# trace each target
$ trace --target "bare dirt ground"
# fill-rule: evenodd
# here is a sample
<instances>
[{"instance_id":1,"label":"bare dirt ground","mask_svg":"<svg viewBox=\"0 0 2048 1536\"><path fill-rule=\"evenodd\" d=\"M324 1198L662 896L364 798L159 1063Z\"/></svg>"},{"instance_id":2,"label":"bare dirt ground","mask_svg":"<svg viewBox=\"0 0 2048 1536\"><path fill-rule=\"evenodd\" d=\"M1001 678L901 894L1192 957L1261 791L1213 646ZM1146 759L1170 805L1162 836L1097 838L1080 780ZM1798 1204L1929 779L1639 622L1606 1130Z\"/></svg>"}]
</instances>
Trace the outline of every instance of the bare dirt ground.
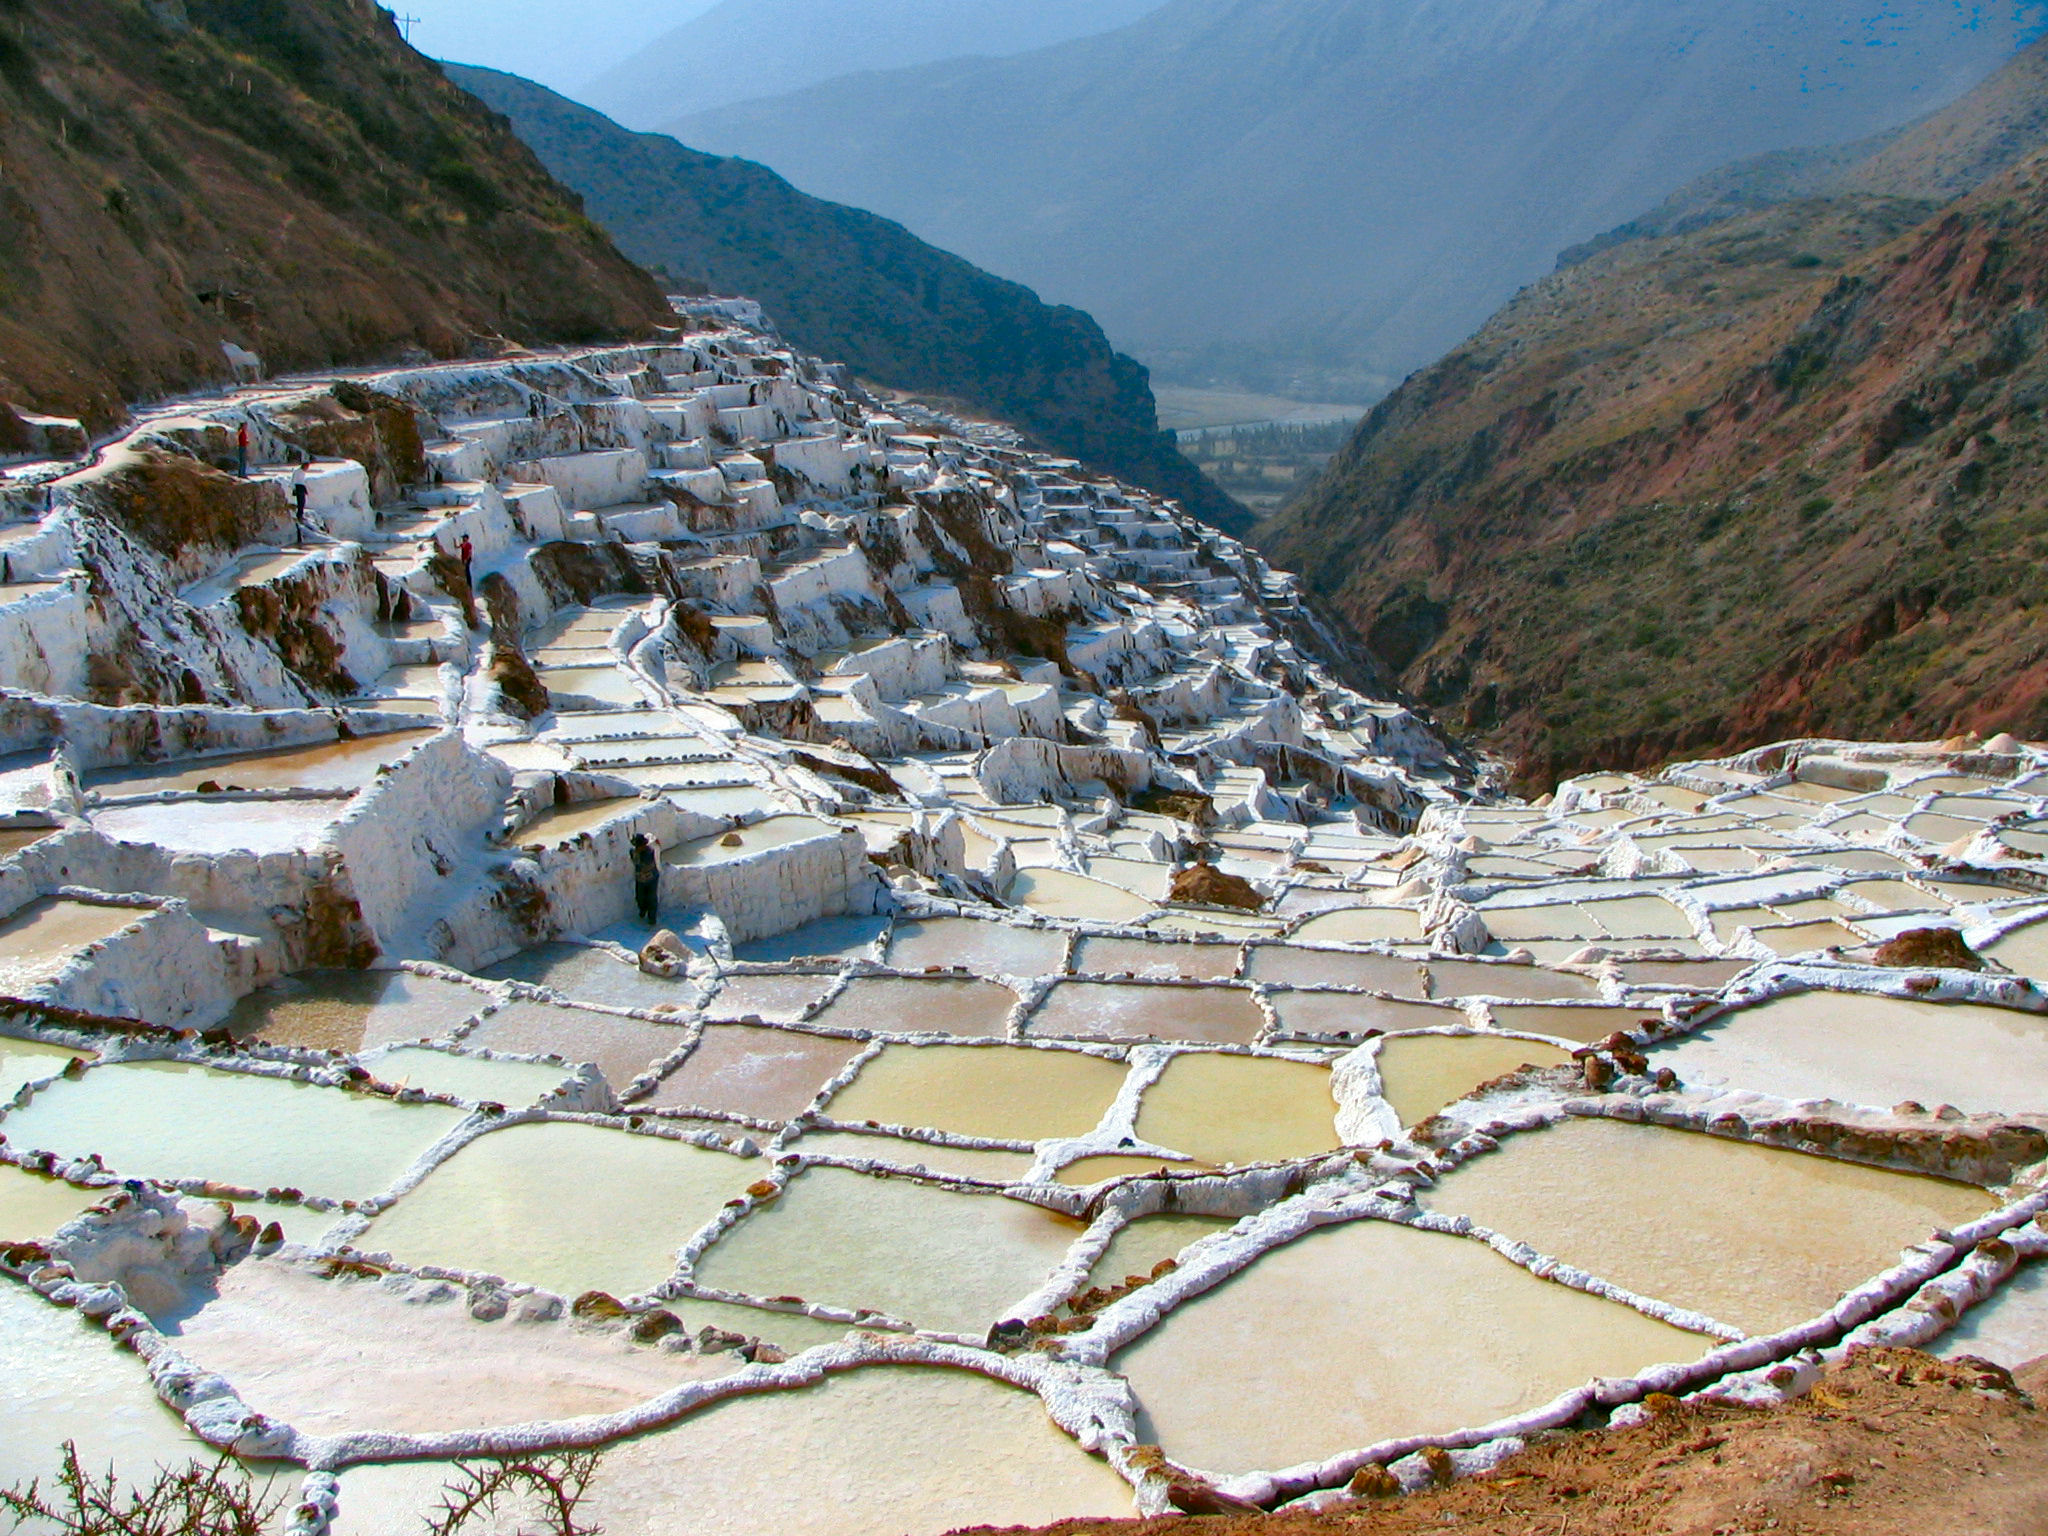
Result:
<instances>
[{"instance_id":1,"label":"bare dirt ground","mask_svg":"<svg viewBox=\"0 0 2048 1536\"><path fill-rule=\"evenodd\" d=\"M1411 1536L1458 1527L1499 1536L1763 1536L2048 1536L2048 1358L2008 1375L1995 1365L1966 1358L1950 1361L1907 1350L1871 1350L1832 1370L1809 1396L1777 1411L1679 1403L1633 1430L1559 1436L1507 1461L1493 1475L1315 1516L1229 1516L1063 1522L1037 1536Z\"/></svg>"}]
</instances>

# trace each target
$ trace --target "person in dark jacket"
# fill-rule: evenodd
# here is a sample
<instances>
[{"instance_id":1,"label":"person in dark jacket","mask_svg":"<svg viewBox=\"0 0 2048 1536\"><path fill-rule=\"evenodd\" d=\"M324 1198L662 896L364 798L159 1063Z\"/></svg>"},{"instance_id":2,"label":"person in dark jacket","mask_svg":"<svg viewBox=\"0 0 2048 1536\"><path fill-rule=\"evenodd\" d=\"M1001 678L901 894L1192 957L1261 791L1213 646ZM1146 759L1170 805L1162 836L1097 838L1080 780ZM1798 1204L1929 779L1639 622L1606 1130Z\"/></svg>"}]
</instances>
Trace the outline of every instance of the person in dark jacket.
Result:
<instances>
[{"instance_id":1,"label":"person in dark jacket","mask_svg":"<svg viewBox=\"0 0 2048 1536\"><path fill-rule=\"evenodd\" d=\"M656 924L658 915L660 880L659 850L650 837L642 833L635 833L631 839L630 848L636 904L641 921L651 927Z\"/></svg>"}]
</instances>

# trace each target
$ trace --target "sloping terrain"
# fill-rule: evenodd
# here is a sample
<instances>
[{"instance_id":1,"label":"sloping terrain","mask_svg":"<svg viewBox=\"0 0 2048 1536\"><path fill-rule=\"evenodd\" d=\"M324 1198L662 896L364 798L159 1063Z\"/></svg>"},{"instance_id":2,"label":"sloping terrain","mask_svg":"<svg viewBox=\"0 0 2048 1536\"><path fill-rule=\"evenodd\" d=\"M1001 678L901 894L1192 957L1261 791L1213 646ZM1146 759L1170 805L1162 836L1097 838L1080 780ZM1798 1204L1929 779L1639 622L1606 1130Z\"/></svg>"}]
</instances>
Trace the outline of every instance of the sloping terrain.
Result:
<instances>
[{"instance_id":1,"label":"sloping terrain","mask_svg":"<svg viewBox=\"0 0 2048 1536\"><path fill-rule=\"evenodd\" d=\"M0 399L108 424L129 401L228 376L223 341L257 352L276 370L392 358L405 348L459 357L507 338L523 342L643 334L670 316L658 287L620 255L516 138L402 42L388 12L342 0L7 0L0 24Z\"/></svg>"},{"instance_id":2,"label":"sloping terrain","mask_svg":"<svg viewBox=\"0 0 2048 1536\"><path fill-rule=\"evenodd\" d=\"M2048 461L2039 408L2048 391L2039 305L2048 286L2048 162L2037 155L1923 223L1924 202L1854 197L1787 204L1731 219L1689 236L1624 243L1531 288L1471 340L1381 404L1303 502L1266 525L1264 545L1277 559L1298 561L1422 698L1514 758L1530 783L1593 761L1625 764L1789 734L1943 735L1966 729L2048 730L2048 638L2040 560Z\"/></svg>"},{"instance_id":3,"label":"sloping terrain","mask_svg":"<svg viewBox=\"0 0 2048 1536\"><path fill-rule=\"evenodd\" d=\"M764 161L808 192L870 208L971 261L1095 314L1118 345L1181 383L1219 379L1308 399L1369 399L1461 339L1568 247L1610 228L1717 165L1770 150L1852 141L1920 117L1968 90L2039 32L2048 12L2033 0L1988 14L1943 4L1893 7L1882 17L1852 0L1791 7L1760 0L1701 6L1681 0L1176 0L1122 30L1006 59L953 62L831 80L798 93L699 112L662 125L696 147Z\"/></svg>"},{"instance_id":4,"label":"sloping terrain","mask_svg":"<svg viewBox=\"0 0 2048 1536\"><path fill-rule=\"evenodd\" d=\"M631 133L599 114L519 77L450 64L449 75L501 113L555 174L584 197L590 210L627 252L688 292L742 293L761 301L789 339L886 387L947 399L1014 424L1045 446L1181 500L1191 512L1218 526L1241 531L1250 521L1242 507L1204 478L1160 431L1145 368L1113 350L1095 321L1076 308L1045 305L1028 288L992 276L873 214L811 198L759 164L701 154L665 136Z\"/></svg>"},{"instance_id":5,"label":"sloping terrain","mask_svg":"<svg viewBox=\"0 0 2048 1536\"><path fill-rule=\"evenodd\" d=\"M604 71L576 94L631 127L654 127L682 114L786 92L857 71L888 69L962 57L1001 57L1112 30L1158 7L1163 0L721 0Z\"/></svg>"}]
</instances>

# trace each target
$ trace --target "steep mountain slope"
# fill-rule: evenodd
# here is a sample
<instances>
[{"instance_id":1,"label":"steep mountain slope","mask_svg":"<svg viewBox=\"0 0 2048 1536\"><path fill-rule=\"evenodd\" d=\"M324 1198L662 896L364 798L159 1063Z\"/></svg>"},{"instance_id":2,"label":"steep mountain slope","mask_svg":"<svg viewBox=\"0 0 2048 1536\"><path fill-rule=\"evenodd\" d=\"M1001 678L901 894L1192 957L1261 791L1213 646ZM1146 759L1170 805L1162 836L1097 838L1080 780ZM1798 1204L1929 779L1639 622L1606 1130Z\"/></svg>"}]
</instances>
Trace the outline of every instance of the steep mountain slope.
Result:
<instances>
[{"instance_id":1,"label":"steep mountain slope","mask_svg":"<svg viewBox=\"0 0 2048 1536\"><path fill-rule=\"evenodd\" d=\"M1048 447L1179 499L1195 514L1234 531L1249 525L1245 510L1205 479L1160 431L1146 371L1113 349L1088 314L1042 303L1028 288L993 277L872 214L810 198L758 164L701 154L664 136L632 134L596 113L515 76L451 65L448 74L500 112L554 172L583 195L592 213L633 256L689 289L742 294L760 300L789 339L886 387L949 398L1012 423Z\"/></svg>"},{"instance_id":2,"label":"steep mountain slope","mask_svg":"<svg viewBox=\"0 0 2048 1536\"><path fill-rule=\"evenodd\" d=\"M388 12L342 0L4 0L0 27L0 400L110 422L127 401L227 375L223 340L259 352L274 370L390 357L406 347L459 356L495 338L571 340L645 331L671 316L655 283L621 256L512 134L402 42Z\"/></svg>"},{"instance_id":3,"label":"steep mountain slope","mask_svg":"<svg viewBox=\"0 0 2048 1536\"><path fill-rule=\"evenodd\" d=\"M682 114L784 93L853 72L897 68L968 56L1002 57L1116 29L1159 7L1163 0L723 0L584 84L575 94L620 122L639 129L658 126Z\"/></svg>"},{"instance_id":4,"label":"steep mountain slope","mask_svg":"<svg viewBox=\"0 0 2048 1536\"><path fill-rule=\"evenodd\" d=\"M1879 9L1854 0L1792 5L1762 0L1175 0L1128 28L1015 58L844 78L791 95L684 117L669 127L692 145L765 161L806 190L897 217L922 237L1096 315L1118 344L1175 380L1225 379L1324 398L1365 398L1452 345L1567 246L1610 228L1707 170L1745 154L1854 140L1927 113L1984 78L2048 21L2040 0L1989 8L1939 0Z\"/></svg>"},{"instance_id":5,"label":"steep mountain slope","mask_svg":"<svg viewBox=\"0 0 2048 1536\"><path fill-rule=\"evenodd\" d=\"M1416 694L1517 759L1530 783L1590 762L1626 764L1803 733L1932 738L1967 728L2048 734L2048 439L2043 303L2048 297L2048 156L2036 155L1931 218L1928 203L1865 196L1787 203L1686 235L1622 243L1529 289L1471 340L1381 404L1303 502L1261 529L1267 552L1306 567L1312 586L1353 619Z\"/></svg>"}]
</instances>

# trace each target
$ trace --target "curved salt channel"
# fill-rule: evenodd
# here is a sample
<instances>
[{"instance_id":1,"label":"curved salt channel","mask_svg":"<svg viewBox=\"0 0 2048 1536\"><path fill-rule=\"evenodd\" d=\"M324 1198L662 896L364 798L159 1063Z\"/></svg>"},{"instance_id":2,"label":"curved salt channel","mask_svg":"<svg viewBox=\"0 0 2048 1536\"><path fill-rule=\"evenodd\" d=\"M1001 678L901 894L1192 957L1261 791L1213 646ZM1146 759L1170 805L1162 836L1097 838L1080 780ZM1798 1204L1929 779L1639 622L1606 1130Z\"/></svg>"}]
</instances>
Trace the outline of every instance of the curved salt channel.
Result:
<instances>
[{"instance_id":1,"label":"curved salt channel","mask_svg":"<svg viewBox=\"0 0 2048 1536\"><path fill-rule=\"evenodd\" d=\"M708 1025L682 1064L668 1073L643 1105L653 1108L697 1108L770 1120L788 1120L808 1108L826 1082L839 1074L866 1047L859 1041L744 1025Z\"/></svg>"},{"instance_id":2,"label":"curved salt channel","mask_svg":"<svg viewBox=\"0 0 2048 1536\"><path fill-rule=\"evenodd\" d=\"M1683 1131L1598 1119L1572 1119L1547 1129L1516 1136L1453 1171L1418 1199L1429 1209L1463 1216L1641 1295L1656 1297L1755 1334L1775 1332L1823 1312L1848 1288L1896 1263L1901 1248L1984 1215L1999 1203L1981 1188Z\"/></svg>"},{"instance_id":3,"label":"curved salt channel","mask_svg":"<svg viewBox=\"0 0 2048 1536\"><path fill-rule=\"evenodd\" d=\"M668 1139L573 1123L518 1124L483 1135L442 1164L365 1230L353 1245L366 1252L388 1252L401 1261L493 1274L573 1297L597 1288L622 1296L648 1290L670 1277L679 1247L759 1174L761 1164Z\"/></svg>"},{"instance_id":4,"label":"curved salt channel","mask_svg":"<svg viewBox=\"0 0 2048 1536\"><path fill-rule=\"evenodd\" d=\"M1045 1280L1083 1229L1077 1222L1002 1195L962 1193L900 1178L879 1178L819 1165L796 1175L780 1198L751 1212L711 1247L695 1268L700 1284L762 1297L793 1295L842 1307L871 1309L924 1328L980 1337Z\"/></svg>"},{"instance_id":5,"label":"curved salt channel","mask_svg":"<svg viewBox=\"0 0 2048 1536\"><path fill-rule=\"evenodd\" d=\"M1265 1017L1248 989L1229 986L1141 985L1073 980L1056 983L1027 1022L1027 1033L1033 1036L1105 1040L1176 1040L1249 1045L1265 1026Z\"/></svg>"},{"instance_id":6,"label":"curved salt channel","mask_svg":"<svg viewBox=\"0 0 2048 1536\"><path fill-rule=\"evenodd\" d=\"M1336 1108L1327 1067L1286 1060L1215 1053L1190 1052L1175 1056L1143 1096L1135 1133L1142 1140L1217 1166L1309 1157L1340 1145L1334 1122Z\"/></svg>"},{"instance_id":7,"label":"curved salt channel","mask_svg":"<svg viewBox=\"0 0 2048 1536\"><path fill-rule=\"evenodd\" d=\"M1707 1352L1716 1341L1663 1324L1623 1305L1537 1278L1474 1240L1364 1219L1311 1233L1261 1257L1225 1283L1185 1303L1110 1363L1128 1377L1143 1406L1139 1433L1185 1464L1230 1474L1291 1466L1389 1438L1479 1426L1540 1405L1596 1376L1624 1376L1661 1361L1691 1360Z\"/></svg>"},{"instance_id":8,"label":"curved salt channel","mask_svg":"<svg viewBox=\"0 0 2048 1536\"><path fill-rule=\"evenodd\" d=\"M1882 1109L1909 1099L1930 1105L1946 1102L1969 1112L2015 1112L2048 1110L2048 1016L1967 1003L1930 1003L1849 992L1810 991L1774 999L1718 1017L1696 1034L1654 1049L1653 1066L1670 1066L1688 1086L1734 1086L1794 1100L1826 1097Z\"/></svg>"},{"instance_id":9,"label":"curved salt channel","mask_svg":"<svg viewBox=\"0 0 2048 1536\"><path fill-rule=\"evenodd\" d=\"M1525 1065L1548 1066L1570 1065L1571 1056L1559 1048L1517 1038L1482 1035L1431 1035L1394 1036L1381 1042L1375 1060L1382 1084L1382 1092L1403 1127L1416 1125L1472 1092L1477 1086Z\"/></svg>"},{"instance_id":10,"label":"curved salt channel","mask_svg":"<svg viewBox=\"0 0 2048 1536\"><path fill-rule=\"evenodd\" d=\"M99 1152L111 1170L125 1176L166 1180L200 1178L256 1189L288 1187L335 1199L368 1197L388 1189L418 1157L464 1118L462 1111L432 1104L405 1105L380 1097L286 1080L166 1062L94 1066L75 1082L56 1082L38 1091L29 1104L0 1116L0 1127L12 1147L50 1151L68 1159Z\"/></svg>"},{"instance_id":11,"label":"curved salt channel","mask_svg":"<svg viewBox=\"0 0 2048 1536\"><path fill-rule=\"evenodd\" d=\"M75 1441L83 1468L99 1476L111 1460L125 1480L143 1480L157 1465L182 1466L193 1458L210 1465L217 1453L187 1431L178 1416L158 1400L142 1363L74 1311L55 1308L20 1284L0 1277L0 1374L7 1386L0 1394L0 1488L40 1478L48 1490L60 1465L62 1442ZM299 1475L286 1470L277 1490L295 1496Z\"/></svg>"},{"instance_id":12,"label":"curved salt channel","mask_svg":"<svg viewBox=\"0 0 2048 1536\"><path fill-rule=\"evenodd\" d=\"M395 761L431 736L432 731L416 730L261 752L183 759L155 765L136 765L88 774L86 782L90 788L109 795L152 793L168 790L195 790L208 781L230 788L301 788L358 790L374 780L378 767Z\"/></svg>"},{"instance_id":13,"label":"curved salt channel","mask_svg":"<svg viewBox=\"0 0 2048 1536\"><path fill-rule=\"evenodd\" d=\"M1000 1046L890 1045L861 1068L857 1078L828 1101L823 1112L833 1120L946 1131L973 1137L1018 1141L1083 1135L1095 1128L1125 1082L1124 1064L1077 1052Z\"/></svg>"},{"instance_id":14,"label":"curved salt channel","mask_svg":"<svg viewBox=\"0 0 2048 1536\"><path fill-rule=\"evenodd\" d=\"M220 1026L238 1041L259 1040L274 1044L353 1052L402 1041L443 1036L489 1003L489 996L464 985L400 971L313 970L277 980L241 999Z\"/></svg>"}]
</instances>

